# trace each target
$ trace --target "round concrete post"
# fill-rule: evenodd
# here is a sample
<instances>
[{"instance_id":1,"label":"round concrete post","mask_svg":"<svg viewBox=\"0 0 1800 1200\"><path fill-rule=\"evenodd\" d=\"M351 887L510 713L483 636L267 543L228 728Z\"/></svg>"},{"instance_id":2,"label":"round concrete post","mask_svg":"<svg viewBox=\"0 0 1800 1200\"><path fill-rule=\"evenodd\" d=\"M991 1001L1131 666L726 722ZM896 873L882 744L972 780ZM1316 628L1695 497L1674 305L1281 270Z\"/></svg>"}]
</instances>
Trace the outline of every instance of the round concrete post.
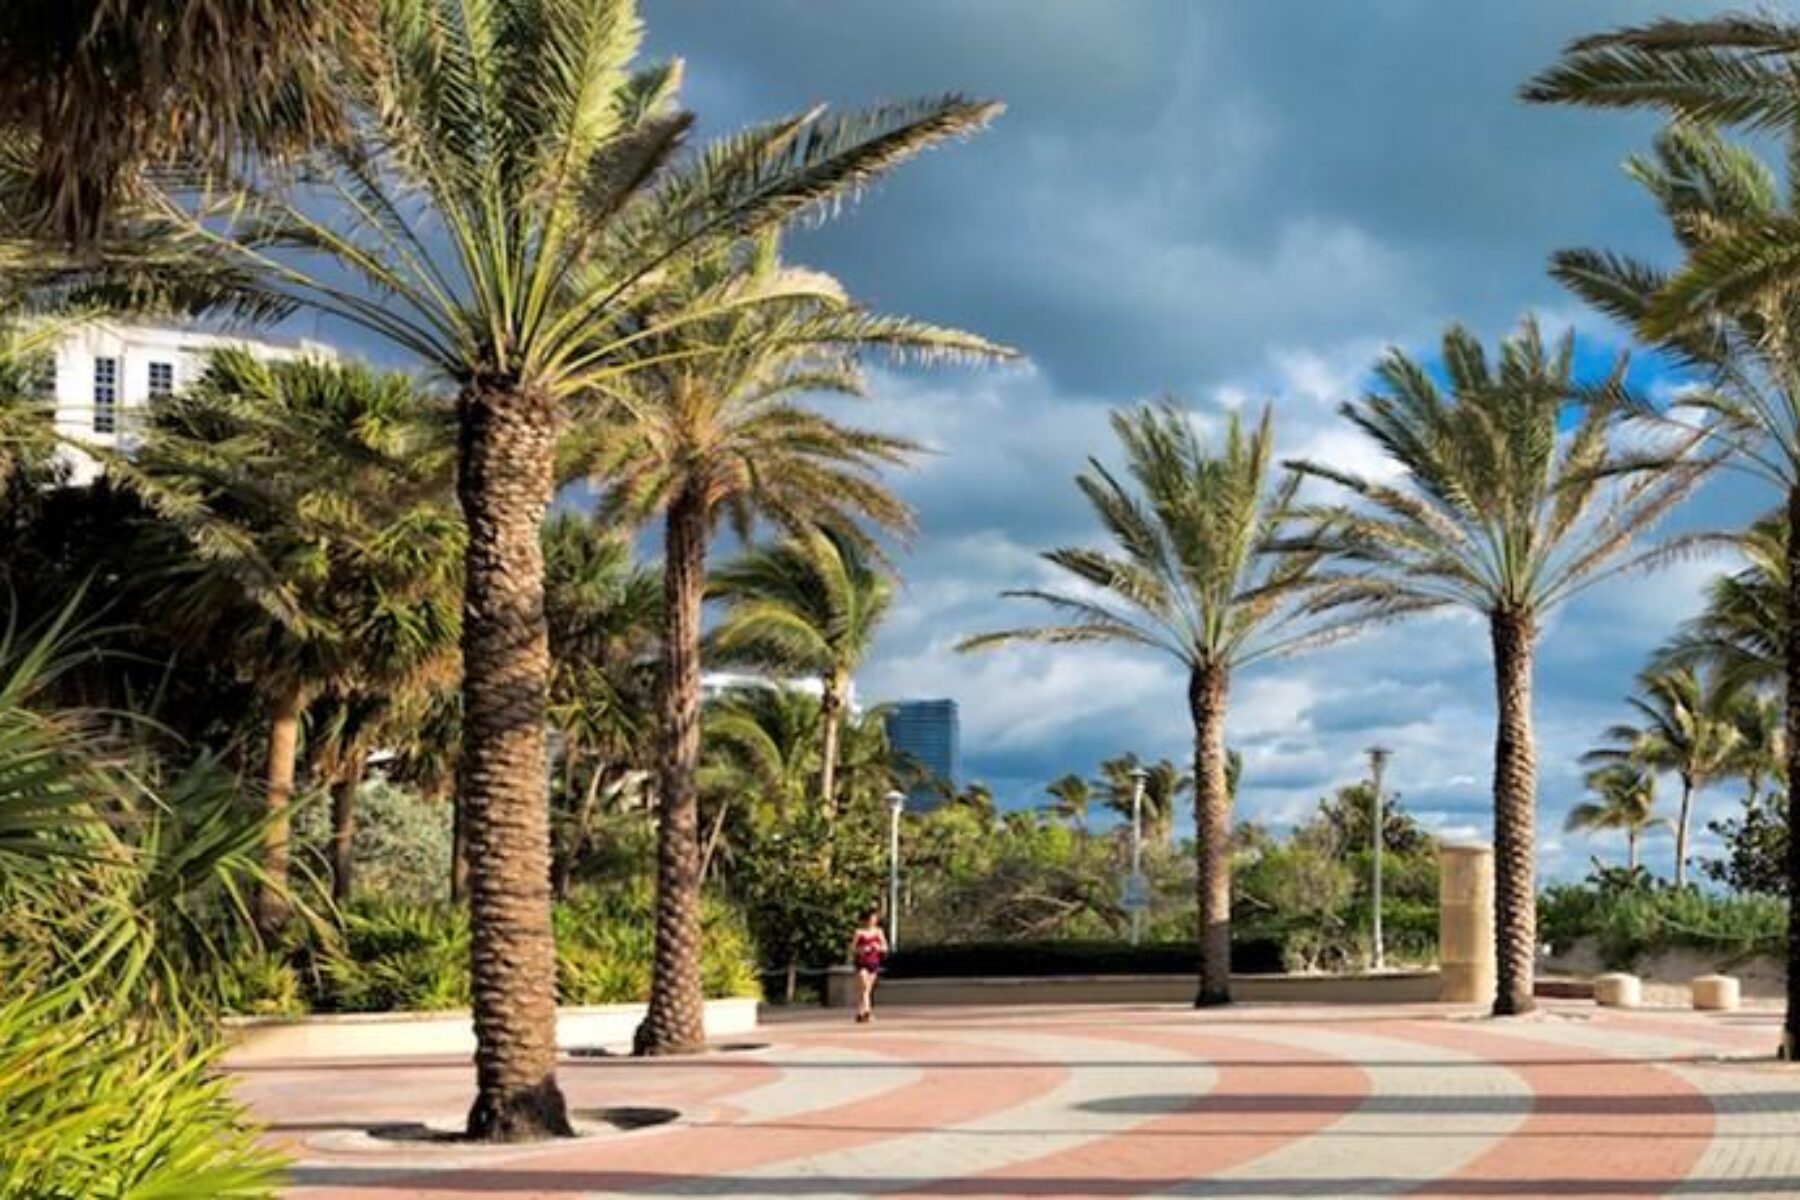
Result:
<instances>
[{"instance_id":1,"label":"round concrete post","mask_svg":"<svg viewBox=\"0 0 1800 1200\"><path fill-rule=\"evenodd\" d=\"M1440 846L1439 1000L1450 1003L1483 1004L1493 1001L1496 985L1496 966L1494 936L1494 867L1492 847L1484 845L1444 845Z\"/></svg>"}]
</instances>

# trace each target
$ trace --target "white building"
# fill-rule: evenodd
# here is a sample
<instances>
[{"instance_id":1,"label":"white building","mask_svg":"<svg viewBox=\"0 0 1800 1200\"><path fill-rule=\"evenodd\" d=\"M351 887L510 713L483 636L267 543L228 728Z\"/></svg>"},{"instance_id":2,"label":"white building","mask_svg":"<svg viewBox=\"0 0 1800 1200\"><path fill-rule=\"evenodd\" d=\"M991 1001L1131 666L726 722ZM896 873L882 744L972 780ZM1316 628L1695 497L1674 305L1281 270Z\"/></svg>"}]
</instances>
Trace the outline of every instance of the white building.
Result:
<instances>
[{"instance_id":1,"label":"white building","mask_svg":"<svg viewBox=\"0 0 1800 1200\"><path fill-rule=\"evenodd\" d=\"M308 357L336 359L333 348L311 340L287 341L179 327L97 320L74 327L59 341L46 368L43 390L54 398L56 432L67 441L59 450L72 484L90 483L98 472L98 463L69 442L129 449L134 417L157 397L173 393L199 376L211 351L239 346L262 358L280 360Z\"/></svg>"}]
</instances>

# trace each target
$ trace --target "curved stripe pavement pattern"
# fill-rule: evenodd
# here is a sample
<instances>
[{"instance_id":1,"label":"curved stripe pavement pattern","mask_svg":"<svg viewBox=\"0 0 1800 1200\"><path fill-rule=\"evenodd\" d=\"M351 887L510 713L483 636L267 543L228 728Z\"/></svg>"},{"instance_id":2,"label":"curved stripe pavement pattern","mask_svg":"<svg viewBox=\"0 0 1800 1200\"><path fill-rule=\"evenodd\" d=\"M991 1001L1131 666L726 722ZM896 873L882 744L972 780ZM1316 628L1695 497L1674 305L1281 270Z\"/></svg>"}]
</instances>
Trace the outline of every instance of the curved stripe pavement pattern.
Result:
<instances>
[{"instance_id":1,"label":"curved stripe pavement pattern","mask_svg":"<svg viewBox=\"0 0 1800 1200\"><path fill-rule=\"evenodd\" d=\"M1530 1018L1498 1022L1443 1008L1248 1006L1203 1012L1158 1006L895 1011L862 1028L820 1012L775 1020L761 1049L674 1060L566 1059L560 1076L575 1108L666 1107L682 1114L669 1124L548 1145L497 1148L370 1143L354 1131L371 1123L453 1119L468 1098L466 1063L261 1066L241 1072L236 1086L294 1161L290 1194L305 1197L728 1197L1260 1197L1337 1196L1496 1197L1800 1196L1800 1072L1768 1060L1778 1029L1773 1014L1621 1013L1562 1003Z\"/></svg>"}]
</instances>

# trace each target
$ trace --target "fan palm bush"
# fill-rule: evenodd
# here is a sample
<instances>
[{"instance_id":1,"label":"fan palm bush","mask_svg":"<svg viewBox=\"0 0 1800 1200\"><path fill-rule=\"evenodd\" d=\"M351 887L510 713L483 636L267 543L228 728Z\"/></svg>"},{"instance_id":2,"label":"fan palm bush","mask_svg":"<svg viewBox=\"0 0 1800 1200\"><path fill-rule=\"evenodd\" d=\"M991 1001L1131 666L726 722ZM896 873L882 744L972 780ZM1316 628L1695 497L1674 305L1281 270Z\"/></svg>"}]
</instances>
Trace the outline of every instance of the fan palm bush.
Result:
<instances>
[{"instance_id":1,"label":"fan palm bush","mask_svg":"<svg viewBox=\"0 0 1800 1200\"><path fill-rule=\"evenodd\" d=\"M1434 609L1459 608L1481 616L1491 639L1496 691L1496 734L1493 787L1498 970L1496 1016L1533 1009L1537 771L1531 680L1543 620L1553 609L1605 579L1654 565L1685 547L1683 540L1639 551L1632 544L1697 487L1709 464L1695 455L1692 434L1675 445L1622 446L1615 397L1623 368L1592 382L1576 378L1573 334L1547 345L1535 321L1529 319L1491 355L1460 325L1444 333L1439 354L1446 388L1426 366L1394 349L1377 366L1378 389L1342 407L1342 415L1379 447L1401 474L1396 481L1368 478L1322 463L1298 463L1300 471L1347 491L1352 503L1317 512L1322 525L1317 541L1346 565L1316 603L1321 611L1349 611L1369 620L1390 620Z\"/></svg>"}]
</instances>

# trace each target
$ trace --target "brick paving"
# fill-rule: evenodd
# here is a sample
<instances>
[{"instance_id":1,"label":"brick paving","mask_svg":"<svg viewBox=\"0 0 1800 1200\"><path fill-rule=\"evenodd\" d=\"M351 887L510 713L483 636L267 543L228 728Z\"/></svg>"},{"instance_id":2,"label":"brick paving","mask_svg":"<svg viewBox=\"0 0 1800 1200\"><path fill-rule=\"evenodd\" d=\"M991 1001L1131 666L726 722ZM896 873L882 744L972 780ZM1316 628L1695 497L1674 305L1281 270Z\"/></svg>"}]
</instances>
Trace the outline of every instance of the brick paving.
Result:
<instances>
[{"instance_id":1,"label":"brick paving","mask_svg":"<svg viewBox=\"0 0 1800 1200\"><path fill-rule=\"evenodd\" d=\"M1243 1006L1206 1012L1157 1006L886 1011L868 1028L821 1011L781 1017L763 1029L766 1048L676 1060L565 1059L559 1074L574 1108L671 1107L683 1115L668 1125L532 1147L411 1146L369 1142L359 1131L374 1123L417 1120L456 1125L469 1098L470 1068L458 1062L246 1067L235 1085L294 1161L289 1195L312 1198L493 1197L957 1197L1255 1197L1346 1196L1493 1197L1800 1196L1800 1071L1771 1063L1778 1019L1770 1013L1614 1012L1571 1001L1524 1020L1492 1021L1442 1007Z\"/></svg>"}]
</instances>

